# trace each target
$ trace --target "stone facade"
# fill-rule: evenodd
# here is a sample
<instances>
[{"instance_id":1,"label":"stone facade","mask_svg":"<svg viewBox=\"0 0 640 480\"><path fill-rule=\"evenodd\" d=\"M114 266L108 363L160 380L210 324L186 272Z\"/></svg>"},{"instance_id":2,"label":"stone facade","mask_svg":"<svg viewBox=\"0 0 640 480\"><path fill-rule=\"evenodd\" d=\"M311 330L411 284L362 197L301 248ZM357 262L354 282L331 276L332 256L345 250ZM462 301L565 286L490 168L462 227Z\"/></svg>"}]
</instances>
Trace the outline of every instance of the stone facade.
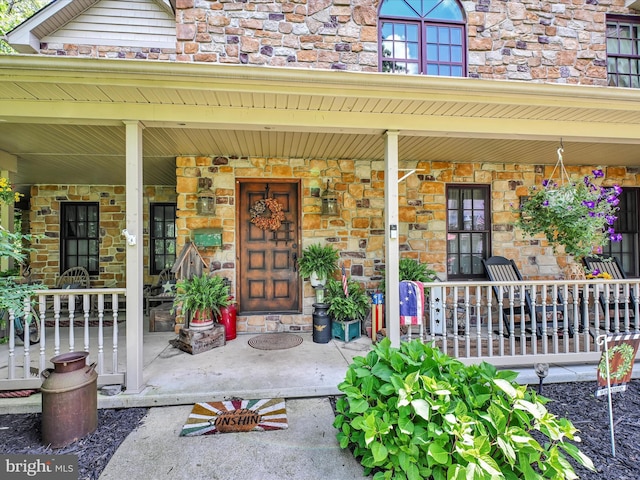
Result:
<instances>
[{"instance_id":1,"label":"stone facade","mask_svg":"<svg viewBox=\"0 0 640 480\"><path fill-rule=\"evenodd\" d=\"M208 2L196 0L177 0L177 61L260 65L364 71L378 71L378 0L325 0L221 2ZM636 13L625 7L624 0L583 0L558 2L479 0L461 2L467 16L468 77L542 82L599 85L607 85L605 29L607 13L630 14Z\"/></svg>"},{"instance_id":2,"label":"stone facade","mask_svg":"<svg viewBox=\"0 0 640 480\"><path fill-rule=\"evenodd\" d=\"M103 46L63 43L65 44L47 43L40 43L40 55L57 56L80 57L98 58L121 59L151 60L156 61L176 61L176 56L175 49L167 48L133 47L115 46Z\"/></svg>"},{"instance_id":3,"label":"stone facade","mask_svg":"<svg viewBox=\"0 0 640 480\"><path fill-rule=\"evenodd\" d=\"M384 161L224 157L177 157L178 222L178 249L188 241L192 230L198 228L223 228L223 247L201 251L211 269L236 283L236 225L235 178L300 178L302 189L302 224L303 246L318 242L331 244L337 248L350 276L372 291L376 289L384 276ZM527 194L529 186L540 183L551 174L553 166L489 163L465 164L433 161L417 163L420 173L410 176L399 184L399 235L401 256L413 258L438 271L440 278L446 281L446 186L453 183L490 185L491 189L492 250L510 258L518 259L522 274L528 278L562 278L562 268L568 259L555 254L545 240L524 238L521 232L514 228L515 215L512 210L519 204L519 197ZM308 282L304 282L303 315L263 315L238 317L238 332L297 330L310 330L314 294ZM218 202L215 216L198 216L195 207L199 182L206 178L215 194ZM341 214L337 217L322 216L320 198L312 192L322 188L328 179L338 195ZM605 167L607 185L637 186L640 179L640 169ZM581 176L591 173L592 167L566 167L570 175ZM399 168L415 168L413 164L401 162Z\"/></svg>"},{"instance_id":4,"label":"stone facade","mask_svg":"<svg viewBox=\"0 0 640 480\"><path fill-rule=\"evenodd\" d=\"M588 0L549 2L527 1L511 2L482 0L475 2L464 2L468 17L468 60L470 77L557 83L596 85L606 86L607 75L606 52L606 14L632 14L637 13L626 8L624 0L608 0L602 1Z\"/></svg>"},{"instance_id":5,"label":"stone facade","mask_svg":"<svg viewBox=\"0 0 640 480\"><path fill-rule=\"evenodd\" d=\"M67 201L99 202L100 228L100 274L91 278L91 287L125 287L125 240L121 233L126 225L125 186L101 185L34 185L31 190L31 209L29 219L31 234L42 237L32 243L33 250L30 255L30 263L33 273L33 279L50 287L54 286L60 274L60 203ZM146 186L144 197L144 235L145 266L149 266L149 240L148 231L150 202L175 202L176 194L174 188L158 186ZM154 282L145 267L145 284Z\"/></svg>"}]
</instances>

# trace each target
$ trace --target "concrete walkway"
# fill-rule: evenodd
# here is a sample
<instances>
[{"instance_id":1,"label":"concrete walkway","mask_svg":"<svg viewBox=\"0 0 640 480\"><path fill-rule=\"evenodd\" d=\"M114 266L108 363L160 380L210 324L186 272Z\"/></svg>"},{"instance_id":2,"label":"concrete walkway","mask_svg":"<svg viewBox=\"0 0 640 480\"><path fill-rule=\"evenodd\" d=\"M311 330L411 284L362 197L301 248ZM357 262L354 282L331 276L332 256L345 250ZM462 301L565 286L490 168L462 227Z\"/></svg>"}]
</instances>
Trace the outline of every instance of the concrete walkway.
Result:
<instances>
[{"instance_id":1,"label":"concrete walkway","mask_svg":"<svg viewBox=\"0 0 640 480\"><path fill-rule=\"evenodd\" d=\"M337 340L324 344L314 343L311 334L301 334L303 343L291 349L266 351L254 349L247 342L253 335L240 335L223 346L197 355L191 355L174 348L168 342L176 335L165 333L149 333L144 338L144 380L147 387L140 393L123 393L113 396L98 395L99 408L114 408L140 406L152 407L140 426L128 436L101 475L100 480L131 478L166 479L239 479L246 480L291 479L302 480L363 478L363 469L350 453L339 448L333 423L334 415L327 396L340 394L337 385L342 382L354 356L365 356L371 348L370 339L363 337L347 343ZM282 397L286 399L289 428L281 431L234 433L195 437L180 437L179 433L195 403L235 398L253 399ZM595 365L552 366L545 382L595 381ZM41 410L41 397L37 394L27 398L0 399L0 412L5 413L21 413ZM532 367L519 369L518 381L523 384L538 384L538 379Z\"/></svg>"},{"instance_id":2,"label":"concrete walkway","mask_svg":"<svg viewBox=\"0 0 640 480\"><path fill-rule=\"evenodd\" d=\"M101 475L99 480L145 479L233 480L282 480L286 479L307 480L331 479L354 480L363 478L363 469L350 452L339 447L335 429L331 426L335 415L327 398L285 400L289 429L260 432L232 433L192 437L180 437L179 433L191 410L191 405L155 408L151 409L140 427L126 438Z\"/></svg>"}]
</instances>

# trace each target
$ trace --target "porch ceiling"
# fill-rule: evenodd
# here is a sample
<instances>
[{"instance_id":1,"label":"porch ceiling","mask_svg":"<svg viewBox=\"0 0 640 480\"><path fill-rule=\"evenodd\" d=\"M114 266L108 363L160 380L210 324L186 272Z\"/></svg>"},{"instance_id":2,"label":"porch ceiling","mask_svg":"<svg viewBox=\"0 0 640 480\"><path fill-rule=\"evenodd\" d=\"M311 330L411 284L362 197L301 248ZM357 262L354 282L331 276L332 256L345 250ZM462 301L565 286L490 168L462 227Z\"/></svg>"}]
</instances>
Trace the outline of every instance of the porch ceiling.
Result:
<instances>
[{"instance_id":1,"label":"porch ceiling","mask_svg":"<svg viewBox=\"0 0 640 480\"><path fill-rule=\"evenodd\" d=\"M0 150L18 156L17 184L67 183L72 171L75 183L124 183L125 138L123 120L140 120L144 125L144 183L171 185L175 183L175 155L238 155L243 156L384 159L384 131L399 130L400 161L480 161L554 164L559 140L563 139L566 164L597 165L640 165L640 111L638 90L429 77L393 76L386 74L325 71L259 67L18 56L0 57Z\"/></svg>"}]
</instances>

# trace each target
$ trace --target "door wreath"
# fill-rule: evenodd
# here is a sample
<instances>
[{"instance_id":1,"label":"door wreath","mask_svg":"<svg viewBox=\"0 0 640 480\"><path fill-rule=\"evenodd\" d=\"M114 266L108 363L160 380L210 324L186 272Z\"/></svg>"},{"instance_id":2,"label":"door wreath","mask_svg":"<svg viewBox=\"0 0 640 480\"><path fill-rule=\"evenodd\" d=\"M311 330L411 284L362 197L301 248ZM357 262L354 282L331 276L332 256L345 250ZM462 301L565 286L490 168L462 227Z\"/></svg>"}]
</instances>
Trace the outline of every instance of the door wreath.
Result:
<instances>
[{"instance_id":1,"label":"door wreath","mask_svg":"<svg viewBox=\"0 0 640 480\"><path fill-rule=\"evenodd\" d=\"M281 225L281 223L285 218L282 205L275 198L265 198L254 203L254 205L250 208L251 222L259 228L263 230L270 230L275 231L279 229Z\"/></svg>"}]
</instances>

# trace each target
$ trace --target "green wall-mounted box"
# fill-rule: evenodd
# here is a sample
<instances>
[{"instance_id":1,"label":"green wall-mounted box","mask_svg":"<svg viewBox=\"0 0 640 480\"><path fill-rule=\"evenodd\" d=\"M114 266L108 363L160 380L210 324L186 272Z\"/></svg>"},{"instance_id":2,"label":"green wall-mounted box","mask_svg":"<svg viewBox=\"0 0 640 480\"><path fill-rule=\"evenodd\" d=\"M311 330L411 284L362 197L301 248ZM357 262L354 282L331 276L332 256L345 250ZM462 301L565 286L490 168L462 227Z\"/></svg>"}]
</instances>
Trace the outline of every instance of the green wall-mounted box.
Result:
<instances>
[{"instance_id":1,"label":"green wall-mounted box","mask_svg":"<svg viewBox=\"0 0 640 480\"><path fill-rule=\"evenodd\" d=\"M211 229L199 229L193 231L193 241L197 247L218 247L222 246L222 229L218 228L213 228Z\"/></svg>"}]
</instances>

